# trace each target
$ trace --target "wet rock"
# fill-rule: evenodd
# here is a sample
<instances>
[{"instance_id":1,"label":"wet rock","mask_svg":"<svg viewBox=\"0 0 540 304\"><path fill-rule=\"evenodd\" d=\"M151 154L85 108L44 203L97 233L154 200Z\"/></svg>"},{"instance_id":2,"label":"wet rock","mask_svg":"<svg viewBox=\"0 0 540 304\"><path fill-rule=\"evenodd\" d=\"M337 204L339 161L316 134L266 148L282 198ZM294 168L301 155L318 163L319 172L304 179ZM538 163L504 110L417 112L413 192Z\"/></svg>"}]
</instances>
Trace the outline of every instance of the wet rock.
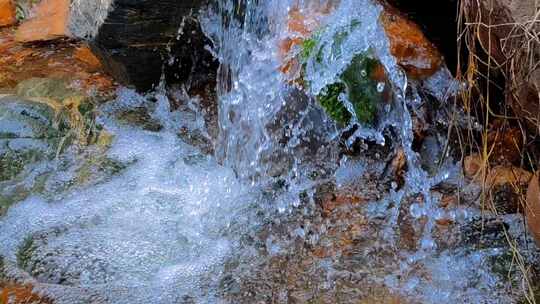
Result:
<instances>
[{"instance_id":1,"label":"wet rock","mask_svg":"<svg viewBox=\"0 0 540 304\"><path fill-rule=\"evenodd\" d=\"M116 87L111 77L105 75L103 70L95 70L79 60L75 58L74 54L76 47L83 45L72 41L62 40L51 41L46 43L28 44L15 41L13 30L7 28L5 29L0 29L0 54L0 93L10 94L14 93L14 88L21 82L31 78L49 78L66 79L80 90L86 94L98 95L102 97L113 95Z\"/></svg>"},{"instance_id":2,"label":"wet rock","mask_svg":"<svg viewBox=\"0 0 540 304\"><path fill-rule=\"evenodd\" d=\"M11 0L0 0L0 27L12 25L16 23L16 11L14 2Z\"/></svg>"},{"instance_id":3,"label":"wet rock","mask_svg":"<svg viewBox=\"0 0 540 304\"><path fill-rule=\"evenodd\" d=\"M26 80L19 83L15 89L17 95L22 97L29 98L46 98L61 102L65 99L73 96L77 94L73 90L68 88L68 83L66 80L57 78L31 78Z\"/></svg>"},{"instance_id":4,"label":"wet rock","mask_svg":"<svg viewBox=\"0 0 540 304\"><path fill-rule=\"evenodd\" d=\"M5 97L0 99L0 116L4 117L0 126L0 157L2 170L0 172L0 181L4 181L12 178L19 174L26 166L39 160L53 157L59 148L62 140L67 135L68 123L65 119L58 118L54 109L43 103L31 101L10 97Z\"/></svg>"},{"instance_id":5,"label":"wet rock","mask_svg":"<svg viewBox=\"0 0 540 304\"><path fill-rule=\"evenodd\" d=\"M401 15L397 11L387 7L382 13L380 19L388 37L390 42L390 50L392 54L397 60L399 65L402 66L409 76L415 79L424 79L434 74L442 66L443 60L441 55L437 49L425 36L419 26Z\"/></svg>"},{"instance_id":6,"label":"wet rock","mask_svg":"<svg viewBox=\"0 0 540 304\"><path fill-rule=\"evenodd\" d=\"M190 130L186 127L181 127L178 133L178 136L187 143L191 145L200 149L202 153L209 155L213 153L214 149L211 139L198 129L194 130Z\"/></svg>"},{"instance_id":7,"label":"wet rock","mask_svg":"<svg viewBox=\"0 0 540 304\"><path fill-rule=\"evenodd\" d=\"M51 107L57 112L57 116L62 116L67 120L71 135L75 139L76 143L82 146L95 143L100 131L100 126L94 123L94 104L91 97L87 96L78 90L71 88L67 80L54 78L31 78L19 83L16 88L18 96L44 103Z\"/></svg>"},{"instance_id":8,"label":"wet rock","mask_svg":"<svg viewBox=\"0 0 540 304\"><path fill-rule=\"evenodd\" d=\"M87 66L89 71L92 72L98 71L102 69L102 67L101 63L98 58L94 55L90 48L86 45L83 45L75 49L74 53L74 57L78 60L83 63Z\"/></svg>"},{"instance_id":9,"label":"wet rock","mask_svg":"<svg viewBox=\"0 0 540 304\"><path fill-rule=\"evenodd\" d=\"M523 156L522 154L524 137L522 130L518 128L506 128L498 127L499 123L497 121L490 127L497 130L488 133L487 140L487 144L491 151L490 158L490 163L499 165L506 164L511 164L519 166Z\"/></svg>"},{"instance_id":10,"label":"wet rock","mask_svg":"<svg viewBox=\"0 0 540 304\"><path fill-rule=\"evenodd\" d=\"M386 0L384 1L396 9L408 19L418 25L429 41L433 42L437 48L444 56L444 60L455 76L458 63L457 53L458 45L458 33L456 30L458 27L458 20L459 8L457 0L443 0L435 2L423 1L393 0Z\"/></svg>"},{"instance_id":11,"label":"wet rock","mask_svg":"<svg viewBox=\"0 0 540 304\"><path fill-rule=\"evenodd\" d=\"M16 41L23 42L31 42L52 40L70 36L68 27L69 23L70 4L70 0L42 0L34 9L35 13L33 17L22 23L16 32L15 37Z\"/></svg>"},{"instance_id":12,"label":"wet rock","mask_svg":"<svg viewBox=\"0 0 540 304\"><path fill-rule=\"evenodd\" d=\"M429 41L423 33L421 28L413 22L401 15L398 11L387 5L384 5L384 9L381 15L380 19L384 29L390 42L390 51L411 78L416 79L424 79L431 76L443 66L443 58L435 45ZM320 19L331 12L334 7L330 4L317 6L306 13L306 10L300 11L297 9L292 9L289 14L288 25L288 29L291 33L292 37L285 38L280 45L280 52L284 62L280 70L294 79L298 77L299 63L290 57L290 52L296 47L300 46L305 49L307 39L320 27Z\"/></svg>"},{"instance_id":13,"label":"wet rock","mask_svg":"<svg viewBox=\"0 0 540 304\"><path fill-rule=\"evenodd\" d=\"M508 166L496 166L489 168L487 164L479 154L474 154L466 157L464 161L464 175L478 183L485 183L486 187L489 188L506 184L528 184L532 176L530 172L520 168Z\"/></svg>"},{"instance_id":14,"label":"wet rock","mask_svg":"<svg viewBox=\"0 0 540 304\"><path fill-rule=\"evenodd\" d=\"M106 70L121 84L133 87L141 91L147 91L158 85L164 71L167 83L171 83L189 80L194 86L213 77L216 68L216 64L210 53L204 47L210 43L201 32L196 16L199 9L206 2L201 0L179 1L150 1L116 0L103 3L111 3L106 7L97 9L91 6L81 6L79 15L96 16L103 17L103 21L95 25L89 38L92 49L103 64Z\"/></svg>"},{"instance_id":15,"label":"wet rock","mask_svg":"<svg viewBox=\"0 0 540 304\"><path fill-rule=\"evenodd\" d=\"M496 218L488 218L478 217L472 219L460 227L460 236L459 244L464 247L471 246L477 246L480 248L508 248L509 245L504 233L509 230L509 225L503 220Z\"/></svg>"},{"instance_id":16,"label":"wet rock","mask_svg":"<svg viewBox=\"0 0 540 304\"><path fill-rule=\"evenodd\" d=\"M0 294L0 303L11 304L52 304L53 301L35 291L33 286L28 284L25 285L21 284L12 283L8 284L0 284L0 287L2 287Z\"/></svg>"}]
</instances>

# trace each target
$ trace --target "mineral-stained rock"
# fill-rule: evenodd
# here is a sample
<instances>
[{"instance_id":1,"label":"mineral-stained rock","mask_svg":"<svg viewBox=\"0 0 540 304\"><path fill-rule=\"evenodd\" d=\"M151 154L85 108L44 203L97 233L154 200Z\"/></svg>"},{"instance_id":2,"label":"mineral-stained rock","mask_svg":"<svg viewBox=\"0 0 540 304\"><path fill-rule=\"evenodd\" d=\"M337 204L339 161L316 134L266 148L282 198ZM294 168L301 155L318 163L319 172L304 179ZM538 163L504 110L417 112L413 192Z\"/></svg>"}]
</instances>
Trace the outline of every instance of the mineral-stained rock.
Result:
<instances>
[{"instance_id":1,"label":"mineral-stained rock","mask_svg":"<svg viewBox=\"0 0 540 304\"><path fill-rule=\"evenodd\" d=\"M146 91L158 85L164 72L167 83L189 80L194 85L206 81L208 77L212 77L215 66L214 60L205 47L209 42L202 33L195 16L205 1L197 0L182 1L170 0L163 1L135 0L114 0L105 11L105 17L102 24L97 24L90 42L91 48L103 64L106 70L122 84L134 87L140 91ZM78 14L99 15L103 14L103 8L99 11L82 12Z\"/></svg>"},{"instance_id":2,"label":"mineral-stained rock","mask_svg":"<svg viewBox=\"0 0 540 304\"><path fill-rule=\"evenodd\" d=\"M441 68L443 61L442 56L435 45L429 41L423 33L421 28L413 22L403 16L396 10L385 4L385 8L381 14L380 21L389 39L391 52L410 77L417 79L425 79L432 75ZM288 28L293 36L285 39L281 42L280 51L284 62L281 68L282 72L291 76L297 75L298 63L291 59L289 56L290 51L296 46L305 46L305 42L320 26L320 20L324 15L328 15L332 10L332 6L321 6L314 10L303 10L301 13L298 9L294 9L289 13Z\"/></svg>"},{"instance_id":3,"label":"mineral-stained rock","mask_svg":"<svg viewBox=\"0 0 540 304\"><path fill-rule=\"evenodd\" d=\"M89 71L92 72L98 71L103 68L102 67L101 63L91 50L87 45L85 45L78 47L74 52L74 57L81 62L85 64Z\"/></svg>"},{"instance_id":4,"label":"mineral-stained rock","mask_svg":"<svg viewBox=\"0 0 540 304\"><path fill-rule=\"evenodd\" d=\"M45 41L70 36L68 27L69 23L70 0L44 0L35 7L35 16L29 19L18 28L16 34L15 39L20 42L26 42Z\"/></svg>"},{"instance_id":5,"label":"mineral-stained rock","mask_svg":"<svg viewBox=\"0 0 540 304\"><path fill-rule=\"evenodd\" d=\"M442 57L437 49L425 36L419 26L402 16L395 10L387 8L382 13L380 19L383 26L389 39L391 52L398 62L405 70L409 76L418 79L424 79L434 74L441 66L443 61Z\"/></svg>"},{"instance_id":6,"label":"mineral-stained rock","mask_svg":"<svg viewBox=\"0 0 540 304\"><path fill-rule=\"evenodd\" d=\"M38 293L33 290L33 286L29 285L15 284L7 284L4 286L0 285L1 289L0 296L0 303L11 304L49 304L53 303L53 301L44 296L39 295Z\"/></svg>"},{"instance_id":7,"label":"mineral-stained rock","mask_svg":"<svg viewBox=\"0 0 540 304\"><path fill-rule=\"evenodd\" d=\"M16 21L16 17L15 6L12 0L0 0L0 27L13 25Z\"/></svg>"}]
</instances>

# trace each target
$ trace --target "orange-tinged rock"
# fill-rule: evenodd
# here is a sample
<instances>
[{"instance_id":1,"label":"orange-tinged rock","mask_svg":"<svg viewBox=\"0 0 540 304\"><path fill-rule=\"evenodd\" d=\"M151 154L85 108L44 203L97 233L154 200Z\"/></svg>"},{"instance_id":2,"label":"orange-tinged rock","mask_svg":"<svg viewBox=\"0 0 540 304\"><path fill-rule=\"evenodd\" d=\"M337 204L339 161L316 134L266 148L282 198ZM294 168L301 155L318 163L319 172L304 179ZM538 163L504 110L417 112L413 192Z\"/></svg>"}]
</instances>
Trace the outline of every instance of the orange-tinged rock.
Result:
<instances>
[{"instance_id":1,"label":"orange-tinged rock","mask_svg":"<svg viewBox=\"0 0 540 304\"><path fill-rule=\"evenodd\" d=\"M16 23L16 9L13 0L0 0L0 27L12 25Z\"/></svg>"},{"instance_id":2,"label":"orange-tinged rock","mask_svg":"<svg viewBox=\"0 0 540 304\"><path fill-rule=\"evenodd\" d=\"M33 286L29 285L10 284L3 287L0 294L0 303L5 304L52 304L53 302L49 299L45 297L41 296L37 294L33 291Z\"/></svg>"},{"instance_id":3,"label":"orange-tinged rock","mask_svg":"<svg viewBox=\"0 0 540 304\"><path fill-rule=\"evenodd\" d=\"M424 79L432 75L440 68L443 61L442 56L434 45L425 36L418 25L407 19L391 8L386 8L381 14L380 19L390 42L390 49L391 53L397 60L399 65L403 67L409 76L416 79Z\"/></svg>"},{"instance_id":4,"label":"orange-tinged rock","mask_svg":"<svg viewBox=\"0 0 540 304\"><path fill-rule=\"evenodd\" d=\"M68 29L70 6L70 0L44 0L35 7L35 16L22 24L17 30L15 36L16 41L23 42L45 41L71 36Z\"/></svg>"},{"instance_id":5,"label":"orange-tinged rock","mask_svg":"<svg viewBox=\"0 0 540 304\"><path fill-rule=\"evenodd\" d=\"M102 67L101 63L91 50L87 45L83 45L83 46L77 48L74 52L74 57L78 60L86 64L86 65L89 69L89 71L97 71L101 69Z\"/></svg>"},{"instance_id":6,"label":"orange-tinged rock","mask_svg":"<svg viewBox=\"0 0 540 304\"><path fill-rule=\"evenodd\" d=\"M290 36L281 41L279 46L280 54L283 63L280 69L282 73L289 75L291 79L296 79L300 70L300 66L298 60L295 58L290 58L293 48L302 44L304 40L308 38L320 25L320 18L329 13L331 9L330 6L316 6L318 7L306 8L301 10L297 7L290 10L288 15L287 28Z\"/></svg>"},{"instance_id":7,"label":"orange-tinged rock","mask_svg":"<svg viewBox=\"0 0 540 304\"><path fill-rule=\"evenodd\" d=\"M526 206L525 211L527 224L528 228L536 243L540 248L540 193L539 174L537 173L531 180L527 191L526 200Z\"/></svg>"},{"instance_id":8,"label":"orange-tinged rock","mask_svg":"<svg viewBox=\"0 0 540 304\"><path fill-rule=\"evenodd\" d=\"M391 53L397 60L399 65L403 67L409 77L416 79L424 79L433 75L441 66L443 62L442 56L435 46L426 37L421 30L419 26L401 15L394 9L390 7L385 7L380 17L381 23L390 41L390 49ZM279 46L281 56L283 63L281 67L281 71L292 79L296 79L300 68L298 61L294 58L290 58L291 51L294 47L299 45L315 31L321 26L320 21L322 17L331 13L333 9L332 5L325 6L317 6L301 9L295 8L290 11L288 17L287 27L290 34L288 38L284 39Z\"/></svg>"}]
</instances>

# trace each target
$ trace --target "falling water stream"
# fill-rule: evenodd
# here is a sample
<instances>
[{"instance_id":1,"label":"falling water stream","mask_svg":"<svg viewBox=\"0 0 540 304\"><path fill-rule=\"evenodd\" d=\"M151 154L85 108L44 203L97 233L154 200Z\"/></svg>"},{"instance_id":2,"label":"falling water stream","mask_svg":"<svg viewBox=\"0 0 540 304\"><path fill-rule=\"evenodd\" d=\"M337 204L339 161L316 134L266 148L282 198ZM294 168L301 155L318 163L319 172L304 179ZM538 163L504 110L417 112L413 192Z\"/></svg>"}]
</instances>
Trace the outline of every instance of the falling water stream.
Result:
<instances>
[{"instance_id":1,"label":"falling water stream","mask_svg":"<svg viewBox=\"0 0 540 304\"><path fill-rule=\"evenodd\" d=\"M277 0L247 1L240 6L232 0L223 0L208 8L200 17L203 29L214 44L210 49L221 64L217 81L219 134L214 143L215 155L208 155L195 144L176 135L181 126L210 138L196 97L185 97L185 106L171 111L166 95L156 91L150 98L122 88L115 99L101 106L98 120L115 137L104 157L120 165L121 169L95 183L65 188L55 186L71 178L78 155L66 153L67 169L58 159L35 166L32 170L52 170L45 194L34 194L13 206L0 220L0 253L7 278L26 281L58 303L320 303L385 303L371 296L391 294L414 303L510 303L514 301L503 278L492 271L486 263L501 249L442 248L435 222L445 217L464 224L480 214L474 207L443 209L432 189L443 182L462 187L458 162L449 157L432 173L425 169L413 147L413 113L425 102L390 53L388 39L378 19L383 8L370 0L310 1ZM389 80L378 85L391 88L391 102L382 109L376 125L362 125L354 114L347 126L337 126L314 99L346 69L357 54L366 52L381 62ZM315 47L321 55L308 57L302 77L311 85L301 90L280 68L284 61L278 45L290 34L286 22L292 7L309 10L326 5L333 8L316 19L324 28ZM367 197L345 210L342 217L331 218L320 207L325 194L353 188ZM123 123L116 118L120 111L143 107L164 127L158 132ZM407 166L403 186L386 176L384 153L401 146ZM423 84L442 104L457 86L444 69ZM408 248L401 247L399 226L405 216L419 236ZM351 148L361 141L364 151L354 156L341 154L342 147ZM337 49L329 43L345 28L349 29ZM316 248L335 248L334 243L349 249L323 254ZM347 243L342 236L357 229L365 231Z\"/></svg>"}]
</instances>

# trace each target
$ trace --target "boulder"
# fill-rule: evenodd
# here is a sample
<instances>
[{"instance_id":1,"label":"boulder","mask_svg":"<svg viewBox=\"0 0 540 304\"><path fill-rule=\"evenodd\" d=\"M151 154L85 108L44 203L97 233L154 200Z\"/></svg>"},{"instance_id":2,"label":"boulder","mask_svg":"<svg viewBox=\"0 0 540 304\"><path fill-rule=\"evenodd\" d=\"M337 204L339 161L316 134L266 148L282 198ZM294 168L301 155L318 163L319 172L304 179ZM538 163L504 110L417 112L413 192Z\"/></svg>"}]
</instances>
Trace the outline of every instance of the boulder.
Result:
<instances>
[{"instance_id":1,"label":"boulder","mask_svg":"<svg viewBox=\"0 0 540 304\"><path fill-rule=\"evenodd\" d=\"M197 0L182 1L168 0L164 1L132 0L99 1L93 5L89 1L77 0L73 6L70 29L75 36L87 38L93 52L99 59L107 71L121 84L135 88L140 91L146 91L158 86L163 74L168 83L190 80L190 84L196 85L200 81L205 82L217 67L213 57L205 48L209 42L202 32L196 18L196 14L205 1Z\"/></svg>"},{"instance_id":2,"label":"boulder","mask_svg":"<svg viewBox=\"0 0 540 304\"><path fill-rule=\"evenodd\" d=\"M26 166L40 160L54 157L62 139L66 135L67 127L67 121L58 120L54 107L47 104L14 97L5 97L0 99L0 116L4 118L0 127L0 182L13 178L23 171Z\"/></svg>"},{"instance_id":3,"label":"boulder","mask_svg":"<svg viewBox=\"0 0 540 304\"><path fill-rule=\"evenodd\" d=\"M12 25L16 23L16 11L15 6L12 0L0 0L0 27Z\"/></svg>"},{"instance_id":4,"label":"boulder","mask_svg":"<svg viewBox=\"0 0 540 304\"><path fill-rule=\"evenodd\" d=\"M42 0L34 9L35 13L34 16L24 22L17 30L15 36L16 41L21 42L29 42L53 40L59 38L71 36L68 28L70 12L70 0Z\"/></svg>"},{"instance_id":5,"label":"boulder","mask_svg":"<svg viewBox=\"0 0 540 304\"><path fill-rule=\"evenodd\" d=\"M422 28L404 16L397 10L385 2L380 1L384 7L380 20L390 42L390 50L392 54L407 73L408 76L414 79L424 79L431 76L442 67L444 61L442 56L435 45L424 34ZM309 47L310 36L320 28L320 22L322 17L332 12L333 7L328 5L315 6L315 9L305 10L292 9L289 14L287 22L287 27L290 33L290 37L283 39L280 44L280 54L283 60L281 71L290 77L295 78L299 68L295 58L291 58L290 53L295 47L300 46L303 48Z\"/></svg>"}]
</instances>

